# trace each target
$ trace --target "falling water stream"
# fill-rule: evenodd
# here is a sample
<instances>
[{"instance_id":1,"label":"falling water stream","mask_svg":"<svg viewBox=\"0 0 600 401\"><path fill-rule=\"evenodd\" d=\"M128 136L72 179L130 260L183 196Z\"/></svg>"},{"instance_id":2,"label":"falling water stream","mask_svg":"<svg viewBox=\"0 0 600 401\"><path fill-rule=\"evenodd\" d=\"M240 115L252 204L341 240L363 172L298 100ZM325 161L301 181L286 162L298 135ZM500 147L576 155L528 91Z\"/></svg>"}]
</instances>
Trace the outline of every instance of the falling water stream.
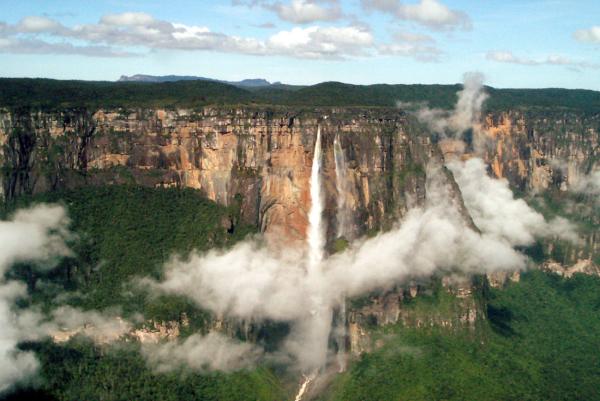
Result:
<instances>
[{"instance_id":1,"label":"falling water stream","mask_svg":"<svg viewBox=\"0 0 600 401\"><path fill-rule=\"evenodd\" d=\"M334 140L334 155L336 175L337 203L337 234L338 238L349 238L350 231L347 199L346 198L347 194L346 161L339 137L337 133ZM341 296L340 307L336 324L335 339L338 347L337 360L340 373L346 370L346 339L347 335L346 328L346 304L345 297Z\"/></svg>"},{"instance_id":2,"label":"falling water stream","mask_svg":"<svg viewBox=\"0 0 600 401\"><path fill-rule=\"evenodd\" d=\"M350 231L349 222L346 185L347 181L346 174L346 161L339 137L337 133L334 140L334 156L336 176L337 202L337 237L343 237L347 239Z\"/></svg>"},{"instance_id":3,"label":"falling water stream","mask_svg":"<svg viewBox=\"0 0 600 401\"><path fill-rule=\"evenodd\" d=\"M321 275L322 262L324 258L325 238L322 215L323 211L323 200L321 178L322 151L321 146L321 128L319 124L317 128L317 133L312 164L310 180L310 187L311 207L309 213L309 223L307 236L308 246L308 261L307 270L308 280L314 285L319 285L319 279ZM294 401L301 401L308 390L310 383L316 378L318 371L315 371L308 374L303 374L303 380ZM310 300L310 312L315 323L324 317L319 316L322 309L322 300L315 295Z\"/></svg>"},{"instance_id":4,"label":"falling water stream","mask_svg":"<svg viewBox=\"0 0 600 401\"><path fill-rule=\"evenodd\" d=\"M311 206L308 217L309 223L307 236L308 248L308 256L307 273L308 279L312 286L318 286L322 284L322 266L325 255L325 247L326 243L324 221L323 217L324 201L322 190L322 159L321 128L319 124L317 131L310 180L310 188ZM338 236L346 235L348 221L346 217L347 210L344 185L345 181L345 158L337 135L334 142L334 154L336 170L336 183L338 194ZM331 311L318 295L314 295L310 300L311 325L317 329L331 330ZM336 325L336 340L338 344L338 358L339 371L343 371L345 367L346 352L345 347L346 330L345 319L345 300L341 298L339 315ZM304 373L300 387L294 401L301 401L308 391L311 384L317 377L318 369L308 373ZM323 347L327 347L327 342L323 342ZM320 294L320 291L315 291L314 294Z\"/></svg>"},{"instance_id":5,"label":"falling water stream","mask_svg":"<svg viewBox=\"0 0 600 401\"><path fill-rule=\"evenodd\" d=\"M321 165L322 161L321 138L321 129L318 125L311 172L310 183L311 208L309 213L308 242L308 259L308 275L313 277L320 273L321 263L324 257L325 235L322 216L323 210L323 200L321 184Z\"/></svg>"}]
</instances>

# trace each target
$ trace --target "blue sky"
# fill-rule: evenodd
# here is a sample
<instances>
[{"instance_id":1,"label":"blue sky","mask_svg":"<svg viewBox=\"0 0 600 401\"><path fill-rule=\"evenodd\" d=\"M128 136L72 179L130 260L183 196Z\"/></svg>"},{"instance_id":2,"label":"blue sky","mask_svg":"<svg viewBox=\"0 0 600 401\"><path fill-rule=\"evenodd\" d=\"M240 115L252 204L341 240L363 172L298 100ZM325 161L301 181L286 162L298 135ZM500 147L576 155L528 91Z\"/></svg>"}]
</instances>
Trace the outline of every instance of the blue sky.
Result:
<instances>
[{"instance_id":1,"label":"blue sky","mask_svg":"<svg viewBox=\"0 0 600 401\"><path fill-rule=\"evenodd\" d=\"M562 87L600 90L600 1L596 0L299 0L238 0L217 2L196 0L142 1L0 0L0 77L44 77L64 79L115 80L122 74L195 75L230 80L258 77L293 84L310 84L333 80L358 84L385 83L457 83L466 71L480 71L485 75L487 84L498 87Z\"/></svg>"}]
</instances>

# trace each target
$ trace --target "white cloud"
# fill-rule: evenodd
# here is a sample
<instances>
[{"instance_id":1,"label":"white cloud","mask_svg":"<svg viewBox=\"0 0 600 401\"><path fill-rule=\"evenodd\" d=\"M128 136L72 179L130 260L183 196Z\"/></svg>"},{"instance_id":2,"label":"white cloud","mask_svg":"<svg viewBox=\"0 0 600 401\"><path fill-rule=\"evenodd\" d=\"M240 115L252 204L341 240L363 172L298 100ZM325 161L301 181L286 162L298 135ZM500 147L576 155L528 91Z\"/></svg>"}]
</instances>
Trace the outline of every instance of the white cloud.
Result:
<instances>
[{"instance_id":1,"label":"white cloud","mask_svg":"<svg viewBox=\"0 0 600 401\"><path fill-rule=\"evenodd\" d=\"M258 6L276 13L280 19L297 24L305 24L320 21L331 21L340 19L343 16L339 0L291 0L283 2L281 1L257 0L246 1L234 0L231 4L239 6L254 7Z\"/></svg>"},{"instance_id":2,"label":"white cloud","mask_svg":"<svg viewBox=\"0 0 600 401\"><path fill-rule=\"evenodd\" d=\"M474 158L465 162L453 161L448 164L460 188L466 206L476 225L484 232L491 233L496 237L504 239L513 246L521 246L534 244L535 238L555 236L577 244L578 240L575 227L562 217L547 223L542 215L534 210L522 199L515 199L506 179L493 179L486 174L486 166L481 159Z\"/></svg>"},{"instance_id":3,"label":"white cloud","mask_svg":"<svg viewBox=\"0 0 600 401\"><path fill-rule=\"evenodd\" d=\"M600 26L594 26L588 29L582 29L577 31L573 34L575 39L581 42L588 43L600 43Z\"/></svg>"},{"instance_id":4,"label":"white cloud","mask_svg":"<svg viewBox=\"0 0 600 401\"><path fill-rule=\"evenodd\" d=\"M492 51L487 53L486 58L489 60L504 63L516 64L528 66L540 66L544 65L555 66L564 66L579 69L579 68L586 69L600 69L600 64L591 63L586 61L573 60L567 57L559 55L550 55L542 59L535 59L527 57L520 57L509 51Z\"/></svg>"},{"instance_id":5,"label":"white cloud","mask_svg":"<svg viewBox=\"0 0 600 401\"><path fill-rule=\"evenodd\" d=\"M291 0L291 3L276 3L271 6L277 13L280 18L284 20L299 24L304 24L319 21L327 21L339 19L341 16L341 10L339 4L334 2L328 6L324 6L314 1L306 0Z\"/></svg>"},{"instance_id":6,"label":"white cloud","mask_svg":"<svg viewBox=\"0 0 600 401\"><path fill-rule=\"evenodd\" d=\"M400 42L419 43L432 43L436 41L430 36L423 34L416 33L405 31L401 31L397 32L393 35L396 41Z\"/></svg>"},{"instance_id":7,"label":"white cloud","mask_svg":"<svg viewBox=\"0 0 600 401\"><path fill-rule=\"evenodd\" d=\"M65 255L69 253L64 241L68 234L67 228L68 222L64 209L60 207L40 205L29 209L18 211L9 221L0 221L0 394L15 383L28 377L36 371L38 365L37 361L32 353L19 351L16 347L19 342L32 336L32 329L36 328L39 316L29 311L18 311L14 305L16 301L26 295L26 288L22 283L5 280L5 274L14 262L33 261L45 261L59 255Z\"/></svg>"},{"instance_id":8,"label":"white cloud","mask_svg":"<svg viewBox=\"0 0 600 401\"><path fill-rule=\"evenodd\" d=\"M204 336L194 334L181 341L172 341L156 344L143 344L142 353L148 364L157 372L168 372L183 367L187 367L197 371L232 371L249 367L258 361L262 354L260 348L248 343L233 340L217 333L210 333Z\"/></svg>"},{"instance_id":9,"label":"white cloud","mask_svg":"<svg viewBox=\"0 0 600 401\"><path fill-rule=\"evenodd\" d=\"M386 44L379 46L378 50L380 54L385 55L401 56L406 57L411 57L419 61L429 62L438 61L441 50L433 46L426 46L409 43L394 43L390 44Z\"/></svg>"},{"instance_id":10,"label":"white cloud","mask_svg":"<svg viewBox=\"0 0 600 401\"><path fill-rule=\"evenodd\" d=\"M51 313L51 319L43 325L43 330L40 334L51 335L57 340L66 340L75 335L84 335L99 343L108 343L118 339L132 329L131 323L118 317L119 315L118 310L101 312L92 310L88 311L84 311L68 306L64 306L54 309Z\"/></svg>"},{"instance_id":11,"label":"white cloud","mask_svg":"<svg viewBox=\"0 0 600 401\"><path fill-rule=\"evenodd\" d=\"M453 10L437 0L420 0L416 3L412 3L406 4L399 0L361 0L362 7L369 11L374 10L391 14L400 19L411 21L434 29L444 30L461 29L470 29L472 24L468 14L458 10Z\"/></svg>"},{"instance_id":12,"label":"white cloud","mask_svg":"<svg viewBox=\"0 0 600 401\"><path fill-rule=\"evenodd\" d=\"M124 26L144 26L149 25L155 22L154 18L150 15L146 13L140 12L127 12L119 14L110 14L106 15L101 18L100 23L105 25Z\"/></svg>"},{"instance_id":13,"label":"white cloud","mask_svg":"<svg viewBox=\"0 0 600 401\"><path fill-rule=\"evenodd\" d=\"M448 134L460 139L465 130L475 127L480 117L482 105L488 97L484 90L483 83L483 76L479 73L467 73L464 77L463 89L457 93L458 99L454 109L450 111L438 109L431 109L427 107L420 107L416 112L417 118L435 132L442 134Z\"/></svg>"},{"instance_id":14,"label":"white cloud","mask_svg":"<svg viewBox=\"0 0 600 401\"><path fill-rule=\"evenodd\" d=\"M282 31L275 34L268 39L266 43L266 47L271 53L294 55L297 57L314 58L326 57L335 58L346 56L358 56L367 55L373 45L374 40L371 33L361 28L355 27L330 27L326 28L316 27L300 28L296 27L289 31Z\"/></svg>"},{"instance_id":15,"label":"white cloud","mask_svg":"<svg viewBox=\"0 0 600 401\"><path fill-rule=\"evenodd\" d=\"M435 46L435 41L431 36L404 31L393 34L394 42L392 43L380 45L378 48L379 53L383 55L393 55L398 56L411 57L419 61L429 62L438 61L442 51Z\"/></svg>"},{"instance_id":16,"label":"white cloud","mask_svg":"<svg viewBox=\"0 0 600 401\"><path fill-rule=\"evenodd\" d=\"M583 176L578 179L571 185L570 185L569 189L575 192L584 194L589 195L600 195L600 170L597 170Z\"/></svg>"},{"instance_id":17,"label":"white cloud","mask_svg":"<svg viewBox=\"0 0 600 401\"><path fill-rule=\"evenodd\" d=\"M17 26L16 29L21 32L40 32L57 31L63 29L62 25L56 21L46 17L38 16L27 16L20 21Z\"/></svg>"},{"instance_id":18,"label":"white cloud","mask_svg":"<svg viewBox=\"0 0 600 401\"><path fill-rule=\"evenodd\" d=\"M79 54L91 56L130 56L139 54L117 49L114 46L177 50L202 50L265 56L278 55L299 58L341 58L370 55L375 52L373 36L367 29L355 26L339 27L326 27L314 26L281 31L264 40L254 38L229 35L213 32L208 27L181 24L158 20L147 14L141 13L126 13L103 16L98 24L85 24L67 28L48 18L36 17L32 20L24 19L24 28L17 25L11 26L4 24L0 34L0 51L14 53L48 53ZM43 41L36 37L23 37L24 34L32 34L35 29L35 34L46 34L65 40L87 41L86 45L76 46L68 42L59 43Z\"/></svg>"},{"instance_id":19,"label":"white cloud","mask_svg":"<svg viewBox=\"0 0 600 401\"><path fill-rule=\"evenodd\" d=\"M139 54L125 51L121 51L107 46L77 46L67 42L57 43L52 43L36 39L4 38L0 37L0 53L23 54L44 54L77 55L92 57L132 57L139 56Z\"/></svg>"}]
</instances>

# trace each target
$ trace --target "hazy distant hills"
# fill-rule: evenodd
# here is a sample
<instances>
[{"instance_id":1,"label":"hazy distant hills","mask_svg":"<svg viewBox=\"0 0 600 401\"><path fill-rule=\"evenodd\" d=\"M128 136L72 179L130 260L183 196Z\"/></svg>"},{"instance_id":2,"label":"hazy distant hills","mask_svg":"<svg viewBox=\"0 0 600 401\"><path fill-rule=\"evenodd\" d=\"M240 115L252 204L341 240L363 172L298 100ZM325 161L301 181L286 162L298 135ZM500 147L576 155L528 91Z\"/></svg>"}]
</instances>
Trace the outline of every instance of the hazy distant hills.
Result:
<instances>
[{"instance_id":1,"label":"hazy distant hills","mask_svg":"<svg viewBox=\"0 0 600 401\"><path fill-rule=\"evenodd\" d=\"M260 78L250 79L246 79L239 81L228 81L196 76L189 76L171 75L157 76L140 74L130 76L122 75L117 82L142 82L161 83L166 82L189 81L193 81L197 80L223 83L246 88L251 88L264 87L282 84L279 82L271 83L264 79Z\"/></svg>"}]
</instances>

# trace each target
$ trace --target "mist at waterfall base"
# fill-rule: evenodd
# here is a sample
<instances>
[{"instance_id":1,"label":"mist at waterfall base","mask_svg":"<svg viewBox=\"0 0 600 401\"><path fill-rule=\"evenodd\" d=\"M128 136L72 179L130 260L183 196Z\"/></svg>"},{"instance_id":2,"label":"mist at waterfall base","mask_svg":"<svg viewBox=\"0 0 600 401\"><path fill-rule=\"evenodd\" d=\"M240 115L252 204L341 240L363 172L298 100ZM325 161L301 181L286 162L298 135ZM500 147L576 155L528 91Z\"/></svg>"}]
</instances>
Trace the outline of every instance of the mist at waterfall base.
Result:
<instances>
[{"instance_id":1,"label":"mist at waterfall base","mask_svg":"<svg viewBox=\"0 0 600 401\"><path fill-rule=\"evenodd\" d=\"M325 257L320 173L321 135L317 132L311 178L312 207L309 216L308 249L267 248L252 240L241 243L227 251L213 250L203 254L193 253L184 258L173 258L166 266L164 281L145 280L146 284L159 291L184 295L218 316L256 322L266 319L290 323L291 331L280 350L262 356L287 363L302 372L313 372L327 365L334 356L328 345L332 327L332 315L345 297L357 297L374 291L390 289L411 279L422 278L445 272L461 275L520 270L526 267L527 257L514 248L532 245L537 237L556 236L573 241L578 241L574 228L567 220L547 221L520 199L515 199L506 181L489 177L484 162L476 156L467 161L452 160L448 166L456 177L467 209L477 227L461 212L458 200L439 160L427 166L426 200L423 206L412 209L389 231L368 239L355 240L347 250ZM420 110L418 117L431 126L436 132L450 133L457 139L461 132L476 125L485 97L479 75L468 75L454 111ZM245 351L253 361L257 359L256 346Z\"/></svg>"}]
</instances>

